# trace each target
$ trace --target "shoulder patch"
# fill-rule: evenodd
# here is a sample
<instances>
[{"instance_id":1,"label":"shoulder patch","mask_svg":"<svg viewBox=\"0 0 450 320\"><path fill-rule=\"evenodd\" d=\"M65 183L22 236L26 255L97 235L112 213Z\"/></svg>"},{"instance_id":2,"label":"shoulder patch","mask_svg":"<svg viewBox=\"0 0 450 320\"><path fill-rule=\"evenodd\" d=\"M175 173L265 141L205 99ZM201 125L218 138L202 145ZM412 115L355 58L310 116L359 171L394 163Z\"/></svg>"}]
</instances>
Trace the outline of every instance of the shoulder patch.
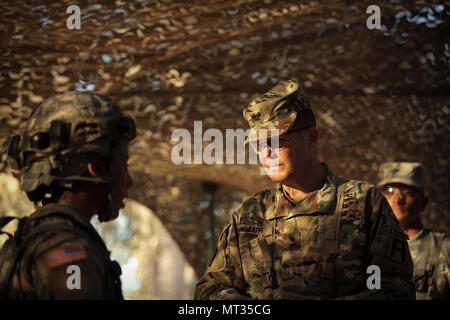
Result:
<instances>
[{"instance_id":1,"label":"shoulder patch","mask_svg":"<svg viewBox=\"0 0 450 320\"><path fill-rule=\"evenodd\" d=\"M389 244L389 248L387 252L389 258L401 264L406 264L407 262L407 252L408 248L407 243L407 237L403 234L399 232L393 231L392 230Z\"/></svg>"},{"instance_id":2,"label":"shoulder patch","mask_svg":"<svg viewBox=\"0 0 450 320\"><path fill-rule=\"evenodd\" d=\"M45 257L48 269L52 269L69 263L84 260L88 257L87 256L84 246L80 241L76 243L70 244L58 247L51 250L45 253Z\"/></svg>"}]
</instances>

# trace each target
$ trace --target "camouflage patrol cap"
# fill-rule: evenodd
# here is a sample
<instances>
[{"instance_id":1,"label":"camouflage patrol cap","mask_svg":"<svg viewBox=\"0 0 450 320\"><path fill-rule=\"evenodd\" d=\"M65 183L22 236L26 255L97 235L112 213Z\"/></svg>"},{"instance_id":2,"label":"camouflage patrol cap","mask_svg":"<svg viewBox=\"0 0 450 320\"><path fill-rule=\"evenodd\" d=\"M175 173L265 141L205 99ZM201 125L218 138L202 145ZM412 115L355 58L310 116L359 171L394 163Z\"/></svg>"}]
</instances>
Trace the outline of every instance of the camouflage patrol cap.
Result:
<instances>
[{"instance_id":1,"label":"camouflage patrol cap","mask_svg":"<svg viewBox=\"0 0 450 320\"><path fill-rule=\"evenodd\" d=\"M425 170L422 164L418 162L386 162L382 163L379 169L379 180L378 184L380 187L388 184L395 183L399 183L410 186L414 187L424 192L424 176Z\"/></svg>"},{"instance_id":2,"label":"camouflage patrol cap","mask_svg":"<svg viewBox=\"0 0 450 320\"><path fill-rule=\"evenodd\" d=\"M261 136L271 137L271 129L278 129L278 135L282 135L290 130L304 128L315 125L315 118L311 116L312 112L310 108L310 104L298 82L294 80L282 81L263 95L254 99L243 111L244 118L246 119L252 129L249 137L247 137L246 142L257 140L260 138L259 130L264 129L266 135L262 134ZM309 109L309 117L304 111Z\"/></svg>"}]
</instances>

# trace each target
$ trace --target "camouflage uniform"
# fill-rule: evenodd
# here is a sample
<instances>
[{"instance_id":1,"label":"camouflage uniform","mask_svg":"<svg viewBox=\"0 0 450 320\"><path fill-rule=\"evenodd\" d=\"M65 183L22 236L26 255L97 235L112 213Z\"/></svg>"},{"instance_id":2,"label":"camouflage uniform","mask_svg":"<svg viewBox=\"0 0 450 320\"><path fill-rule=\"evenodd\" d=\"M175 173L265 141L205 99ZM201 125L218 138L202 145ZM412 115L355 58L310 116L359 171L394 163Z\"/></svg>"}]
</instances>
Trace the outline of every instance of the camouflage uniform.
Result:
<instances>
[{"instance_id":1,"label":"camouflage uniform","mask_svg":"<svg viewBox=\"0 0 450 320\"><path fill-rule=\"evenodd\" d=\"M88 219L71 207L59 203L57 204L49 204L32 214L24 223L21 233L26 236L35 235L30 243L26 246L20 258L14 267L8 290L8 299L123 299L122 295L120 278L121 270L117 262L110 259L109 252L100 236L91 224ZM77 265L80 269L80 289L69 289L67 283L70 276L67 272L70 265Z\"/></svg>"},{"instance_id":2,"label":"camouflage uniform","mask_svg":"<svg viewBox=\"0 0 450 320\"><path fill-rule=\"evenodd\" d=\"M450 242L444 233L436 232L432 232L426 229L422 229L415 237L409 240L409 244L414 265L414 279L417 287L416 300L448 300L450 297Z\"/></svg>"},{"instance_id":3,"label":"camouflage uniform","mask_svg":"<svg viewBox=\"0 0 450 320\"><path fill-rule=\"evenodd\" d=\"M32 215L21 219L14 237L8 240L2 248L1 254L16 254L15 258L10 261L0 261L0 283L2 298L17 299L123 299L120 280L121 269L117 262L111 261L109 252L100 236L83 214L54 198L60 190L73 188L73 182L84 181L103 184L107 187L108 203L105 209L98 212L100 222L114 220L120 204L117 199L118 191L113 179L117 173L118 164L128 156L128 142L135 137L135 125L132 119L123 115L119 107L108 98L99 94L88 92L69 92L51 97L34 108L27 122L23 135L13 137L8 148L8 165L20 175L20 187L26 192L29 199L35 202L38 208ZM105 177L89 177L84 175L87 169L87 165L93 155L98 155L110 160L109 171ZM68 266L79 266L80 288L69 288L70 276L75 271L68 272Z\"/></svg>"},{"instance_id":4,"label":"camouflage uniform","mask_svg":"<svg viewBox=\"0 0 450 320\"><path fill-rule=\"evenodd\" d=\"M450 242L444 233L433 232L425 228L408 241L414 266L414 278L416 286L416 300L448 300L450 297ZM399 183L416 188L424 194L424 168L422 164L415 162L387 162L380 165L379 176L380 180L378 184L380 187L394 183Z\"/></svg>"},{"instance_id":5,"label":"camouflage uniform","mask_svg":"<svg viewBox=\"0 0 450 320\"><path fill-rule=\"evenodd\" d=\"M405 235L387 202L377 187L361 181L345 180L337 176L323 163L326 169L326 178L323 187L308 194L306 198L298 202L290 200L280 185L245 198L232 215L231 221L224 229L219 238L218 245L205 273L197 284L195 294L196 299L372 299L414 299L414 285L412 279L412 263ZM311 119L295 121L296 116L302 117L302 109L310 107L295 81L282 83L254 102L243 112L253 129L252 121L270 121L275 118L284 124L280 134L287 132L292 126L307 127ZM366 272L369 265L378 265L381 271L381 289L369 290L365 281L371 275ZM279 111L283 113L281 117L266 115ZM295 111L295 118L285 107Z\"/></svg>"}]
</instances>

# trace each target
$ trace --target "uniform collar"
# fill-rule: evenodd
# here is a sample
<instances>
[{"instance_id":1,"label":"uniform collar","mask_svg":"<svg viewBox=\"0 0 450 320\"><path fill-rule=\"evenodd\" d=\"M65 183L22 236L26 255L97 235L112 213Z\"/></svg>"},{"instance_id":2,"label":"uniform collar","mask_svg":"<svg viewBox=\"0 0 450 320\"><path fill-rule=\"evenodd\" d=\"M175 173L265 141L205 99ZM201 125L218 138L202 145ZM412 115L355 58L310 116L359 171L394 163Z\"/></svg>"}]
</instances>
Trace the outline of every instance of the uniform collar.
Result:
<instances>
[{"instance_id":1,"label":"uniform collar","mask_svg":"<svg viewBox=\"0 0 450 320\"><path fill-rule=\"evenodd\" d=\"M428 230L424 228L420 230L415 236L408 240L411 241L419 240L427 236L429 232L429 230Z\"/></svg>"},{"instance_id":2,"label":"uniform collar","mask_svg":"<svg viewBox=\"0 0 450 320\"><path fill-rule=\"evenodd\" d=\"M94 231L97 232L96 230L90 222L90 220L77 210L74 208L63 202L58 202L54 203L50 203L45 205L35 212L40 215L45 215L50 212L55 213L61 213L69 216L74 220L85 227Z\"/></svg>"},{"instance_id":3,"label":"uniform collar","mask_svg":"<svg viewBox=\"0 0 450 320\"><path fill-rule=\"evenodd\" d=\"M269 207L266 213L266 218L271 219L281 217L286 217L290 218L298 215L318 213L329 215L333 214L335 210L337 189L336 177L330 168L325 163L321 163L326 169L326 176L324 184L320 190L316 190L310 193L303 200L296 202L288 199L283 190L281 184L278 184L275 190L277 199L276 204Z\"/></svg>"}]
</instances>

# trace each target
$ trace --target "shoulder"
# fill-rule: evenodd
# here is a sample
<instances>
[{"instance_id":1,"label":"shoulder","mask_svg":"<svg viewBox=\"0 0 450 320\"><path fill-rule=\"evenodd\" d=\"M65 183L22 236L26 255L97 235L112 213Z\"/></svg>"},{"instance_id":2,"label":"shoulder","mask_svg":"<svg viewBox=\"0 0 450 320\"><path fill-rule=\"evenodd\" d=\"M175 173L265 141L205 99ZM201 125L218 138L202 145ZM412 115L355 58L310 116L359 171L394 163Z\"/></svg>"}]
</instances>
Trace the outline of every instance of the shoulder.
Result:
<instances>
[{"instance_id":1,"label":"shoulder","mask_svg":"<svg viewBox=\"0 0 450 320\"><path fill-rule=\"evenodd\" d=\"M345 183L345 193L352 193L354 194L358 197L365 197L368 195L372 195L372 193L376 193L380 191L378 187L365 181L353 180L347 180Z\"/></svg>"},{"instance_id":2,"label":"shoulder","mask_svg":"<svg viewBox=\"0 0 450 320\"><path fill-rule=\"evenodd\" d=\"M357 199L368 201L373 205L381 202L385 199L379 187L375 185L365 181L353 180L348 180L346 183L346 189L345 194L354 194Z\"/></svg>"},{"instance_id":3,"label":"shoulder","mask_svg":"<svg viewBox=\"0 0 450 320\"><path fill-rule=\"evenodd\" d=\"M344 193L344 202L351 202L351 204L347 204L346 206L353 204L353 207L357 206L357 210L362 212L366 209L374 209L377 211L380 207L385 199L378 187L370 183L365 181L353 180L348 180L345 182Z\"/></svg>"},{"instance_id":4,"label":"shoulder","mask_svg":"<svg viewBox=\"0 0 450 320\"><path fill-rule=\"evenodd\" d=\"M92 282L91 277L95 277L106 272L105 267L109 253L106 248L96 241L90 230L83 227L63 216L53 216L40 219L38 223L33 225L30 231L39 232L29 243L26 247L26 257L29 265L33 265L36 273L42 278L45 285L56 281L58 283L67 278L66 269L70 266L75 265L79 267L82 273L88 272L87 279ZM40 283L39 280L34 279L35 282Z\"/></svg>"},{"instance_id":5,"label":"shoulder","mask_svg":"<svg viewBox=\"0 0 450 320\"><path fill-rule=\"evenodd\" d=\"M450 241L448 237L447 237L445 233L440 232L428 231L428 234L426 238L428 238L428 241L433 243L436 248L441 252L445 251L449 251L450 247Z\"/></svg>"},{"instance_id":6,"label":"shoulder","mask_svg":"<svg viewBox=\"0 0 450 320\"><path fill-rule=\"evenodd\" d=\"M389 204L379 188L379 187L368 182L355 180L348 180L346 184L344 196L344 207L349 207L351 211L357 212L361 215L365 215L370 221L375 222L381 217L389 224L393 223L397 226L398 221Z\"/></svg>"},{"instance_id":7,"label":"shoulder","mask_svg":"<svg viewBox=\"0 0 450 320\"><path fill-rule=\"evenodd\" d=\"M251 195L244 197L241 203L235 210L234 215L238 222L240 221L242 217L257 216L261 218L264 217L264 213L269 204L274 203L276 199L278 187L273 187L255 193Z\"/></svg>"},{"instance_id":8,"label":"shoulder","mask_svg":"<svg viewBox=\"0 0 450 320\"><path fill-rule=\"evenodd\" d=\"M53 252L60 254L66 252L72 252L79 257L83 257L87 253L96 256L100 258L103 254L104 248L95 238L94 232L76 223L68 217L63 215L54 215L34 220L30 220L27 226L25 226L22 236L26 243L26 248L27 256L37 259L42 256L48 257Z\"/></svg>"},{"instance_id":9,"label":"shoulder","mask_svg":"<svg viewBox=\"0 0 450 320\"><path fill-rule=\"evenodd\" d=\"M417 244L413 246L415 249L417 258L421 258L419 257L430 259L430 261L435 261L436 264L438 260L448 261L450 258L450 242L448 238L445 233L432 231L425 229L421 231L422 233L412 240ZM420 248L421 252L417 252Z\"/></svg>"},{"instance_id":10,"label":"shoulder","mask_svg":"<svg viewBox=\"0 0 450 320\"><path fill-rule=\"evenodd\" d=\"M434 239L440 242L448 242L449 240L445 233L441 232L433 231L427 231L429 232L429 236Z\"/></svg>"},{"instance_id":11,"label":"shoulder","mask_svg":"<svg viewBox=\"0 0 450 320\"><path fill-rule=\"evenodd\" d=\"M445 233L434 231L432 231L426 228L424 228L413 240L431 245L435 247L439 247L445 243L446 242L448 242L448 238Z\"/></svg>"}]
</instances>

